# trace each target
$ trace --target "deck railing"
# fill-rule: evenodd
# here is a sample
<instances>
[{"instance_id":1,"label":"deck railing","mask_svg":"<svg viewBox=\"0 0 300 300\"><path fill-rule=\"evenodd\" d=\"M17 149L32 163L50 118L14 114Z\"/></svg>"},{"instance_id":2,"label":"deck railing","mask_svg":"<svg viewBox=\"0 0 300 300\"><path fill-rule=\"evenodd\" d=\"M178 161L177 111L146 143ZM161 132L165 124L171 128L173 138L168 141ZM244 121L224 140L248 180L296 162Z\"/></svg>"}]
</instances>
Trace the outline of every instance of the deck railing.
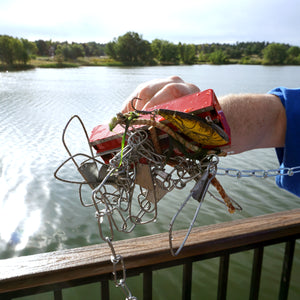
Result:
<instances>
[{"instance_id":1,"label":"deck railing","mask_svg":"<svg viewBox=\"0 0 300 300\"><path fill-rule=\"evenodd\" d=\"M173 257L170 253L167 233L160 234L114 242L114 246L117 252L122 254L125 262L128 276L137 276L143 273L143 299L152 299L152 271L177 265L183 265L182 299L191 299L192 266L195 261L216 257L220 257L217 299L226 299L227 289L227 284L230 256L233 253L254 249L251 283L249 299L258 299L264 247L279 243L285 243L285 254L283 259L281 280L278 299L287 299L296 239L300 239L300 209L294 210L201 227L193 229L187 242L181 253L177 257ZM109 299L109 282L112 278L112 272L111 253L109 248L105 243L91 246L21 257L0 260L0 299L11 299L23 296L49 291L53 291L53 300L63 299L62 294L64 288L95 282L101 282L101 299ZM186 232L177 230L174 234L174 245L179 244Z\"/></svg>"}]
</instances>

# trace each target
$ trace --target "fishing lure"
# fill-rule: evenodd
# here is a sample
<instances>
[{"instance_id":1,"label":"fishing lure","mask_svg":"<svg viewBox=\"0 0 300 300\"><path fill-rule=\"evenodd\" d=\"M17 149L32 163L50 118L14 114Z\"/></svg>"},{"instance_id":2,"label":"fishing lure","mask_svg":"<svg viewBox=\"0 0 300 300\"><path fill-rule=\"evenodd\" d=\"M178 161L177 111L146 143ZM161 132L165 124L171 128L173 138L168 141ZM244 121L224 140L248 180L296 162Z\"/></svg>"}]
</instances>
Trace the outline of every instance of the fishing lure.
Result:
<instances>
[{"instance_id":1,"label":"fishing lure","mask_svg":"<svg viewBox=\"0 0 300 300\"><path fill-rule=\"evenodd\" d=\"M188 150L198 153L202 151L202 155L215 154L219 154L219 156L225 156L226 152L217 152L213 150L203 152L204 149L192 143L161 122L155 121L155 117L159 115L172 124L181 132L194 141L201 145L212 146L221 146L227 144L229 140L229 137L223 129L212 121L209 121L196 115L186 113L167 109L157 109L150 111L137 110L132 103L135 99L140 100L142 99L136 97L132 99L131 104L134 111L124 114L119 113L116 117L113 118L109 125L111 131L118 124L125 124L126 126L122 141L125 140L126 132L128 129L129 125L145 125L151 128L158 128L166 133ZM236 204L227 194L218 179L214 177L211 180L211 184L215 187L228 209L229 213L234 213L236 209L240 210L240 206L234 206L233 202ZM151 114L150 115L154 116L152 119L141 119L140 114L145 115ZM123 141L121 146L124 147Z\"/></svg>"},{"instance_id":2,"label":"fishing lure","mask_svg":"<svg viewBox=\"0 0 300 300\"><path fill-rule=\"evenodd\" d=\"M125 124L126 126L125 131L123 137L125 136L126 138L126 133L128 129L128 125L126 124L135 125L141 125L152 126L154 127L162 130L176 140L186 147L188 149L194 152L197 152L201 150L198 146L191 143L178 134L165 124L149 119L139 119L137 114L136 117L138 118L131 118L131 113L128 114L119 114L115 117L112 120L109 124L110 131L111 130L113 130L116 125L121 124Z\"/></svg>"},{"instance_id":3,"label":"fishing lure","mask_svg":"<svg viewBox=\"0 0 300 300\"><path fill-rule=\"evenodd\" d=\"M131 102L132 107L135 113L146 115L147 114L155 115L159 115L172 124L181 132L198 144L206 146L221 146L225 145L229 142L229 138L226 132L219 126L212 121L210 117L204 118L200 117L200 116L188 113L166 109L157 109L150 111L136 110L133 104L134 99L141 100L140 98L134 97Z\"/></svg>"}]
</instances>

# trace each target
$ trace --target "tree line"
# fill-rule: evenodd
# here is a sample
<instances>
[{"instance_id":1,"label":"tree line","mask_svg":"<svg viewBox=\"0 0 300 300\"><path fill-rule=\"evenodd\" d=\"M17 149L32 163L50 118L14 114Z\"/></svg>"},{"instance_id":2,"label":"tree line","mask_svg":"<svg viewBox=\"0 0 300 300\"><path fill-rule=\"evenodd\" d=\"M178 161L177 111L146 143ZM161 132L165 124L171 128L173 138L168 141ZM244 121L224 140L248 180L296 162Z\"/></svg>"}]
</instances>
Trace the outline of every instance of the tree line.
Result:
<instances>
[{"instance_id":1,"label":"tree line","mask_svg":"<svg viewBox=\"0 0 300 300\"><path fill-rule=\"evenodd\" d=\"M31 55L33 55L37 50L35 43L29 42L28 40L15 38L5 35L1 35L0 38L0 59L2 63L2 64L10 66L16 63L25 64L30 60Z\"/></svg>"},{"instance_id":2,"label":"tree line","mask_svg":"<svg viewBox=\"0 0 300 300\"><path fill-rule=\"evenodd\" d=\"M106 44L105 53L114 59L129 64L141 64L145 65L158 64L177 64L181 63L186 64L204 63L219 64L233 63L252 64L282 65L287 64L296 65L300 65L300 47L287 44L262 42L237 42L234 44L219 43L205 44L183 44L181 43L175 44L165 40L154 39L151 43L143 39L142 36L134 32L127 32L125 35L121 36Z\"/></svg>"},{"instance_id":3,"label":"tree line","mask_svg":"<svg viewBox=\"0 0 300 300\"><path fill-rule=\"evenodd\" d=\"M38 56L55 58L56 60L61 61L75 60L79 57L88 57L101 56L105 55L104 48L105 50L105 45L94 42L82 43L77 43L59 42L39 40L32 42L22 38L21 39L12 37L7 35L0 35L0 60L3 65L10 66L17 64L27 64L30 60L35 58Z\"/></svg>"},{"instance_id":4,"label":"tree line","mask_svg":"<svg viewBox=\"0 0 300 300\"><path fill-rule=\"evenodd\" d=\"M26 64L33 58L38 56L51 57L58 62L73 61L81 57L94 57L107 56L125 65L154 65L158 64L163 65L209 63L216 64L238 63L247 64L260 64L281 65L285 64L300 65L300 47L287 44L263 42L237 42L234 44L219 43L203 44L190 44L180 43L176 44L166 40L156 39L151 42L147 41L139 34L135 32L127 32L127 33L114 39L106 44L102 44L94 42L84 43L78 43L58 42L39 40L32 42L25 39L20 39L5 35L0 35L0 60L3 65Z\"/></svg>"}]
</instances>

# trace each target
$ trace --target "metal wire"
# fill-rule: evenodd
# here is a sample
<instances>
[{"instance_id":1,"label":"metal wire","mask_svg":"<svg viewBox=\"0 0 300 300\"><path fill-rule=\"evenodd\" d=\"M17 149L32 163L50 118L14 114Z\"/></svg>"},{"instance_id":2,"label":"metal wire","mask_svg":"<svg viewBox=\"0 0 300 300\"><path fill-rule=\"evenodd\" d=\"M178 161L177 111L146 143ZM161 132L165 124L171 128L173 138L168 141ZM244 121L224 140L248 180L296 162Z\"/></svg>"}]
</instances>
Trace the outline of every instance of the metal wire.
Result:
<instances>
[{"instance_id":1,"label":"metal wire","mask_svg":"<svg viewBox=\"0 0 300 300\"><path fill-rule=\"evenodd\" d=\"M126 268L122 256L116 253L112 244L115 231L126 233L132 232L136 226L156 221L158 213L158 201L174 189L183 189L191 182L195 182L195 186L171 220L169 228L169 242L171 255L178 255L182 249L192 229L209 186L217 171L218 157L214 155L208 155L197 159L193 159L182 156L172 156L172 167L167 166L168 153L158 154L149 135L147 130L130 128L126 133L127 145L122 149L106 164L100 158L95 156L89 142L87 133L83 123L78 116L74 116L68 122L63 132L63 143L70 157L57 168L54 174L56 178L62 181L79 185L79 196L81 204L85 207L94 206L100 238L107 243L111 249L114 279L116 286L121 287L127 299L136 299L132 294L126 283ZM173 230L174 224L187 202L192 198L199 202L193 218L179 247L175 250L173 244ZM65 138L68 128L73 119L79 120L90 148L90 154L72 154L66 143ZM73 162L75 166L84 179L83 181L64 179L59 174L68 162ZM83 186L89 186L91 190L91 201L85 201L82 190ZM123 274L119 279L117 275L117 265L121 266Z\"/></svg>"}]
</instances>

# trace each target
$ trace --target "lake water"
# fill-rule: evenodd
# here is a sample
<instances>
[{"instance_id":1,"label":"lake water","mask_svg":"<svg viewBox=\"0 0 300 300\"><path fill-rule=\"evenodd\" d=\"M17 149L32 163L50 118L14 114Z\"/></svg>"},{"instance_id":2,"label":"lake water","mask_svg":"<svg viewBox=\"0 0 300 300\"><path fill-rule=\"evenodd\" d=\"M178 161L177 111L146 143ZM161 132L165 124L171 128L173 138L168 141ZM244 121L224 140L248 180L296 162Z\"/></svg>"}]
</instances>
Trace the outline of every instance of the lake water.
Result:
<instances>
[{"instance_id":1,"label":"lake water","mask_svg":"<svg viewBox=\"0 0 300 300\"><path fill-rule=\"evenodd\" d=\"M21 72L0 73L0 136L1 140L0 159L0 259L90 245L101 242L93 209L84 208L80 205L76 186L60 182L53 178L53 173L60 163L67 158L61 139L63 128L71 116L75 114L80 115L89 133L98 124L105 123L118 112L123 101L139 83L155 78L178 75L187 81L197 85L203 90L212 87L218 97L230 93L264 93L279 85L294 88L300 85L300 67L277 67L232 65L222 66L197 65L193 66L148 67L121 68L113 67L84 67L76 69L38 69ZM243 207L243 211L230 216L224 207L212 198L207 196L197 220L197 226L227 221L297 208L300 206L300 199L278 188L273 179L246 178L238 179L219 175L219 179L228 193ZM247 299L249 290L252 257L253 251L232 255L229 278L228 299ZM183 193L174 191L159 202L158 219L156 223L140 226L128 235L118 233L115 238L122 239L168 231L169 222L188 190ZM281 245L269 247L265 250L260 299L273 299L277 297L277 287L281 274L281 263L284 247ZM216 294L218 267L218 259L213 259L206 262L194 263L193 299L214 299ZM241 154L221 159L219 166L243 169L273 169L279 166L273 149L263 149ZM154 299L180 299L181 270L177 268L154 272ZM98 299L99 290L97 285L89 285L64 291L66 299ZM300 293L299 281L300 275L300 246L297 242L289 299L299 299ZM75 126L70 131L68 136L77 152L86 150L86 146L82 140L82 134ZM133 294L142 298L139 286L141 279L128 279ZM25 299L52 299L50 294L37 295ZM112 287L111 291L116 299L122 299L121 293Z\"/></svg>"}]
</instances>

